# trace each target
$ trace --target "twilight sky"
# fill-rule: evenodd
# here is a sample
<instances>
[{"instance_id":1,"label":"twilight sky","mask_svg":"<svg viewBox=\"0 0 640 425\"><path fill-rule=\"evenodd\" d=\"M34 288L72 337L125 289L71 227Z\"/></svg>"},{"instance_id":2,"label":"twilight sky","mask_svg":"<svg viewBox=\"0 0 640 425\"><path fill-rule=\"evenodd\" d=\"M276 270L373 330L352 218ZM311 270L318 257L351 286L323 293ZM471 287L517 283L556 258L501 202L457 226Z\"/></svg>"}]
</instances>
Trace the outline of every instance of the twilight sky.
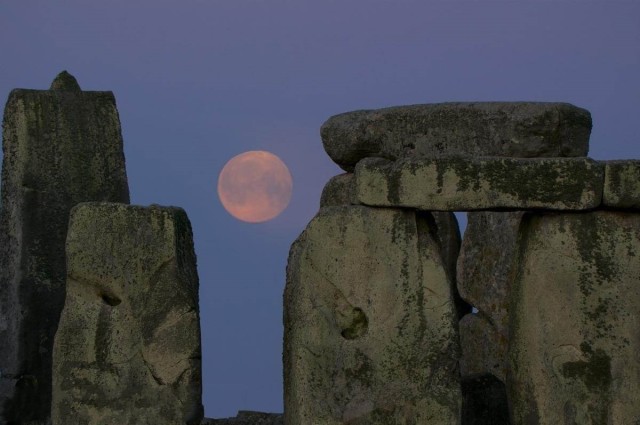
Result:
<instances>
[{"instance_id":1,"label":"twilight sky","mask_svg":"<svg viewBox=\"0 0 640 425\"><path fill-rule=\"evenodd\" d=\"M12 87L47 89L57 73L66 68L85 90L112 90L115 94L122 124L131 197L134 204L176 205L185 209L192 221L200 280L205 416L212 417L234 416L238 410L282 411L282 296L288 248L317 211L321 189L328 178L340 172L323 151L318 128L331 115L352 110L408 104L453 101L566 101L591 111L594 123L590 154L595 159L640 158L640 1L512 0L508 1L302 0L107 0L23 0L0 2L0 99L2 109ZM225 212L215 193L218 173L229 158L247 150L268 150L280 156L289 167L295 184L290 207L275 220L260 224L241 223Z\"/></svg>"}]
</instances>

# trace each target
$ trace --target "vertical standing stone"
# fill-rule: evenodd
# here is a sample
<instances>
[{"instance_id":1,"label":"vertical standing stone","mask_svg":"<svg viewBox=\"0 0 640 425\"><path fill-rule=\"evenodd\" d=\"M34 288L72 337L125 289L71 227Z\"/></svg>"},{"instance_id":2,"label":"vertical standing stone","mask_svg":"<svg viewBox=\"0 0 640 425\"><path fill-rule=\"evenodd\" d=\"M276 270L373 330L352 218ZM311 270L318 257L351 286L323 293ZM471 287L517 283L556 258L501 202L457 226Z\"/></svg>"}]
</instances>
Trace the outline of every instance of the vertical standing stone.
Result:
<instances>
[{"instance_id":1,"label":"vertical standing stone","mask_svg":"<svg viewBox=\"0 0 640 425\"><path fill-rule=\"evenodd\" d=\"M0 222L0 423L46 422L50 414L51 392L51 356L54 336L65 297L65 265L64 246L70 209L79 202L93 200L128 202L129 198L119 118L113 93L82 91L73 77L64 71L54 80L49 91L17 89L11 92L4 111L3 138L2 205Z\"/></svg>"},{"instance_id":2,"label":"vertical standing stone","mask_svg":"<svg viewBox=\"0 0 640 425\"><path fill-rule=\"evenodd\" d=\"M377 209L360 206L323 207L293 246L290 253L284 299L284 323L285 423L289 425L306 424L455 424L459 423L461 399L457 366L458 352L456 317L450 284L437 242L429 231L434 222L428 214L423 218L408 210Z\"/></svg>"},{"instance_id":3,"label":"vertical standing stone","mask_svg":"<svg viewBox=\"0 0 640 425\"><path fill-rule=\"evenodd\" d=\"M460 330L462 345L461 373L463 377L468 376L490 374L505 383L507 367L506 355L508 347L509 329L508 305L516 247L517 236L523 212L471 212L467 214L468 221L457 265L457 275L458 289L462 298L478 309L477 314L467 315L460 321Z\"/></svg>"},{"instance_id":4,"label":"vertical standing stone","mask_svg":"<svg viewBox=\"0 0 640 425\"><path fill-rule=\"evenodd\" d=\"M509 353L511 369L507 388L515 424L636 424L640 415L640 300L640 214L607 211L589 213L525 215L522 226L518 274L511 292L511 337Z\"/></svg>"},{"instance_id":5,"label":"vertical standing stone","mask_svg":"<svg viewBox=\"0 0 640 425\"><path fill-rule=\"evenodd\" d=\"M83 203L72 210L67 241L67 294L54 344L52 420L54 425L75 425L200 424L203 417L201 398L201 355L198 298L198 279L190 223L184 211L178 208L143 207L104 203Z\"/></svg>"}]
</instances>

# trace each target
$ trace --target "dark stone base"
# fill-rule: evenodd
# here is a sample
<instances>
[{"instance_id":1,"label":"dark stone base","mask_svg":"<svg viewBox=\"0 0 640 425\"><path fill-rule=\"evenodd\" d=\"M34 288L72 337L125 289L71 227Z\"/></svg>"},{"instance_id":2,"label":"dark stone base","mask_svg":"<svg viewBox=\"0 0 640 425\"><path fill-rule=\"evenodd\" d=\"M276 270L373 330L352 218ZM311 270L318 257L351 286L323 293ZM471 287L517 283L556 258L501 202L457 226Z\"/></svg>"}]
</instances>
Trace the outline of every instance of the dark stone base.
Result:
<instances>
[{"instance_id":1,"label":"dark stone base","mask_svg":"<svg viewBox=\"0 0 640 425\"><path fill-rule=\"evenodd\" d=\"M202 423L202 425L284 425L283 414L266 413L250 411L239 411L237 416L235 418L215 419L209 419L205 418Z\"/></svg>"}]
</instances>

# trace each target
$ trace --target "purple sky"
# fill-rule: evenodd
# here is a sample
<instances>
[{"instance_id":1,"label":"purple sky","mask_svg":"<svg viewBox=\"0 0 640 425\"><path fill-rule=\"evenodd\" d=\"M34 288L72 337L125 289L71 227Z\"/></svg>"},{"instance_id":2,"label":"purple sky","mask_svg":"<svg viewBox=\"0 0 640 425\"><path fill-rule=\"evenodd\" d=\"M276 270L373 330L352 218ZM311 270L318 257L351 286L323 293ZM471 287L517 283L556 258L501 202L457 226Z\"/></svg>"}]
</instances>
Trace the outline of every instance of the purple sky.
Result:
<instances>
[{"instance_id":1,"label":"purple sky","mask_svg":"<svg viewBox=\"0 0 640 425\"><path fill-rule=\"evenodd\" d=\"M590 155L597 159L640 158L640 1L495 1L457 2L349 0L297 1L188 0L22 1L0 2L0 97L3 106L12 87L47 89L55 74L64 69L75 75L84 90L112 90L116 97L122 124L132 203L175 205L185 208L193 224L200 279L205 414L209 417L233 416L238 409L282 411L281 322L286 259L289 247L317 210L321 189L329 177L340 172L323 152L318 129L329 116L351 110L407 104L473 100L534 101L565 101L590 110L594 121ZM247 150L269 150L284 159L294 178L294 194L289 208L278 219L262 224L248 224L235 220L224 211L215 192L218 173L228 158Z\"/></svg>"}]
</instances>

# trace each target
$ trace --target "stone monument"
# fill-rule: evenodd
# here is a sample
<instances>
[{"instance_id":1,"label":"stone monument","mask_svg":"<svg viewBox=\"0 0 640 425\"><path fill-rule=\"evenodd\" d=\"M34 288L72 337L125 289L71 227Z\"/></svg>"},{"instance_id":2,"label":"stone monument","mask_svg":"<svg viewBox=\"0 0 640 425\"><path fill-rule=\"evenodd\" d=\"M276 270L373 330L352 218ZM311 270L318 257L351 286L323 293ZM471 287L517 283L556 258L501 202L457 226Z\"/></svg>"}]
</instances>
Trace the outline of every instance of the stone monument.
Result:
<instances>
[{"instance_id":1,"label":"stone monument","mask_svg":"<svg viewBox=\"0 0 640 425\"><path fill-rule=\"evenodd\" d=\"M568 104L495 102L419 105L345 113L330 118L320 129L324 146L330 157L348 173L332 178L323 191L320 211L291 248L285 294L285 424L483 424L636 423L640 418L640 383L637 330L640 313L640 262L640 161L595 161L586 157L592 119L587 111ZM468 212L468 225L458 254L455 229L445 215L456 211ZM457 321L446 322L457 296L477 309ZM414 228L405 219L395 218L388 225L368 218L388 216L417 218ZM370 348L369 338L384 352L387 345L400 349L390 357ZM438 302L446 315L424 315L419 308L434 311L430 302ZM387 389L395 383L420 390L404 393ZM435 370L445 374L448 392L437 385L446 381L431 378ZM344 337L350 323L360 329L357 338ZM445 395L460 403L429 404ZM428 279L409 273L419 264ZM413 251L423 241L436 249ZM408 278L410 291L395 292ZM422 317L428 317L420 327L411 325ZM437 346L443 356L431 355ZM448 273L434 272L444 265ZM411 379L402 378L409 367ZM417 296L418 308L410 310ZM461 353L452 348L461 343Z\"/></svg>"},{"instance_id":2,"label":"stone monument","mask_svg":"<svg viewBox=\"0 0 640 425\"><path fill-rule=\"evenodd\" d=\"M51 388L52 348L60 314L64 305L66 272L64 248L70 209L78 203L85 201L107 201L129 203L129 197L120 124L114 97L111 92L82 91L74 77L63 71L55 78L49 90L16 89L11 92L4 111L3 138L2 201L0 222L0 423L48 423L51 405Z\"/></svg>"}]
</instances>

